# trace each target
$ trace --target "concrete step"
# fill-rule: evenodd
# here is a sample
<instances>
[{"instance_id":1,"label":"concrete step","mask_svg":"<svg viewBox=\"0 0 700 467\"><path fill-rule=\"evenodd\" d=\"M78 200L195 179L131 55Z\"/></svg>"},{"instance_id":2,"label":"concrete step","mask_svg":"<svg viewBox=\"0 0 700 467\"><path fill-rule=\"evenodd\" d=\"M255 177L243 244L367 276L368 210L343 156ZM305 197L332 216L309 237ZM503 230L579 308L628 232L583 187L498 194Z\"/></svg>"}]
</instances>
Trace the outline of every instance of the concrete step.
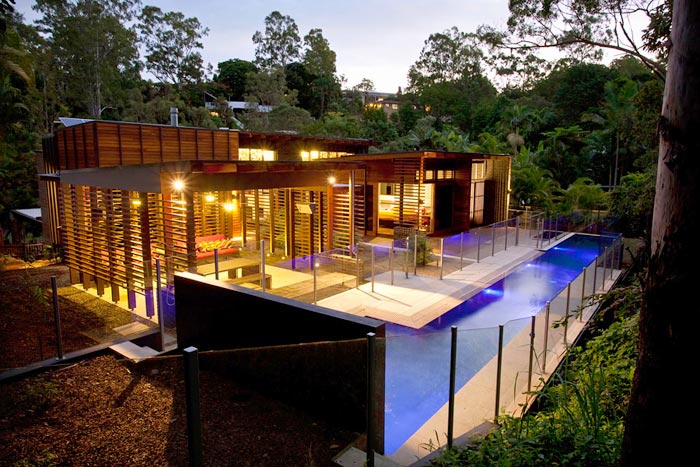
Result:
<instances>
[{"instance_id":1,"label":"concrete step","mask_svg":"<svg viewBox=\"0 0 700 467\"><path fill-rule=\"evenodd\" d=\"M366 466L367 457L367 453L353 446L349 446L339 453L333 460L336 465L346 467L361 467ZM395 462L389 458L375 452L374 459L374 465L377 467L405 467L400 464Z\"/></svg>"},{"instance_id":2,"label":"concrete step","mask_svg":"<svg viewBox=\"0 0 700 467\"><path fill-rule=\"evenodd\" d=\"M130 341L126 341L121 343L110 346L110 349L124 356L137 362L153 356L159 355L159 352L150 347L137 345Z\"/></svg>"}]
</instances>

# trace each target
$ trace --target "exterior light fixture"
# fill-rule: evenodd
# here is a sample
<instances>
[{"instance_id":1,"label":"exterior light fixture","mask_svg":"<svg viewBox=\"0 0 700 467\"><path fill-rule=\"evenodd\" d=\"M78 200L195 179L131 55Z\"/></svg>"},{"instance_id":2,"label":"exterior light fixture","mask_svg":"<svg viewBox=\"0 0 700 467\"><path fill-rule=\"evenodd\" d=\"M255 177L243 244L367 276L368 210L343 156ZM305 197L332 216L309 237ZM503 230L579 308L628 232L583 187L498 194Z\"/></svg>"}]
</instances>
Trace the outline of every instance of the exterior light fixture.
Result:
<instances>
[{"instance_id":1,"label":"exterior light fixture","mask_svg":"<svg viewBox=\"0 0 700 467\"><path fill-rule=\"evenodd\" d=\"M234 204L230 202L226 202L228 203L224 203L223 207L226 212L230 212L234 211Z\"/></svg>"},{"instance_id":2,"label":"exterior light fixture","mask_svg":"<svg viewBox=\"0 0 700 467\"><path fill-rule=\"evenodd\" d=\"M174 190L180 192L178 191L182 191L184 188L184 181L180 179L177 179L173 181L172 185Z\"/></svg>"},{"instance_id":3,"label":"exterior light fixture","mask_svg":"<svg viewBox=\"0 0 700 467\"><path fill-rule=\"evenodd\" d=\"M215 196L212 194L210 193L205 195L205 201L210 203L215 201Z\"/></svg>"},{"instance_id":4,"label":"exterior light fixture","mask_svg":"<svg viewBox=\"0 0 700 467\"><path fill-rule=\"evenodd\" d=\"M329 176L328 178L328 182L331 186L332 185L336 183L336 178L333 176Z\"/></svg>"},{"instance_id":5,"label":"exterior light fixture","mask_svg":"<svg viewBox=\"0 0 700 467\"><path fill-rule=\"evenodd\" d=\"M140 205L142 204L141 200L137 199L133 199L135 200L132 200L132 205L136 207L142 206Z\"/></svg>"}]
</instances>

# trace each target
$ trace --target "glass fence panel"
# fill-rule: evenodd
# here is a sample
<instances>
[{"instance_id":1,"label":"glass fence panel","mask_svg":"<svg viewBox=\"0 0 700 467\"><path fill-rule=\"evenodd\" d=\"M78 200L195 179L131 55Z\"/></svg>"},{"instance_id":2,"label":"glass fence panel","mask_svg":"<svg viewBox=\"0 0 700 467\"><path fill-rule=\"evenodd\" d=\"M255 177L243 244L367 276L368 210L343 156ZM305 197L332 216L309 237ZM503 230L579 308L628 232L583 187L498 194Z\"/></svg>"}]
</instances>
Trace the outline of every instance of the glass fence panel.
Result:
<instances>
[{"instance_id":1,"label":"glass fence panel","mask_svg":"<svg viewBox=\"0 0 700 467\"><path fill-rule=\"evenodd\" d=\"M479 231L478 229L463 233L463 238L461 241L462 256L464 260L470 263L474 263L477 262L478 255Z\"/></svg>"},{"instance_id":2,"label":"glass fence panel","mask_svg":"<svg viewBox=\"0 0 700 467\"><path fill-rule=\"evenodd\" d=\"M402 334L387 337L386 341L385 454L391 455L402 449L412 451L433 437L436 430L441 435L446 432L447 427L444 421L440 421L433 416L448 402L451 340L451 332L418 333L408 328L396 330Z\"/></svg>"},{"instance_id":3,"label":"glass fence panel","mask_svg":"<svg viewBox=\"0 0 700 467\"><path fill-rule=\"evenodd\" d=\"M507 322L503 329L503 338L502 361L500 378L499 409L499 415L503 412L511 414L519 411L519 406L525 403L525 394L528 390L528 383L531 378L531 362L530 358L532 318L528 317Z\"/></svg>"},{"instance_id":4,"label":"glass fence panel","mask_svg":"<svg viewBox=\"0 0 700 467\"><path fill-rule=\"evenodd\" d=\"M488 420L493 420L495 413L497 378L497 364L499 329L494 327L479 329L459 330L457 342L457 367L455 385L455 405L453 433L455 438L464 434ZM437 433L444 434L446 427Z\"/></svg>"},{"instance_id":5,"label":"glass fence panel","mask_svg":"<svg viewBox=\"0 0 700 467\"><path fill-rule=\"evenodd\" d=\"M286 465L331 465L331 459L314 457L322 452L326 455L328 446L335 443L339 452L354 441L358 433L366 433L367 369L367 339L270 346L243 349L204 351L198 353L199 370L196 374L200 387L199 407L205 440L215 440L220 436L226 439L237 438L245 446L267 445L279 442L279 436L295 433L293 437L285 436L286 449L292 451L284 461ZM226 458L232 447L206 442L203 460ZM268 465L271 459L264 457L265 449L249 449L245 454L245 459L253 465ZM373 401L379 410L383 410L382 389L383 378L379 382ZM184 357L178 360L179 380L186 380ZM377 338L377 362L383 354L383 341ZM265 424L265 430L252 430L251 424ZM383 367L374 369L377 376L383 377ZM311 449L324 443L326 449L321 450ZM221 413L236 414L231 417L219 417ZM143 364L155 365L158 359ZM185 399L184 392L179 399ZM184 421L180 426L186 428Z\"/></svg>"},{"instance_id":6,"label":"glass fence panel","mask_svg":"<svg viewBox=\"0 0 700 467\"><path fill-rule=\"evenodd\" d=\"M465 265L470 264L470 262L463 260L463 234L458 234L442 239L442 263L438 265L441 269L441 277L446 277L455 272L462 270Z\"/></svg>"},{"instance_id":7,"label":"glass fence panel","mask_svg":"<svg viewBox=\"0 0 700 467\"><path fill-rule=\"evenodd\" d=\"M534 345L532 377L529 382L530 390L533 391L542 386L542 378L545 376L544 369L547 363L547 355L545 350L548 346L549 335L548 331L550 327L548 309L546 306L540 309L535 316L533 347Z\"/></svg>"},{"instance_id":8,"label":"glass fence panel","mask_svg":"<svg viewBox=\"0 0 700 467\"><path fill-rule=\"evenodd\" d=\"M557 295L550 303L550 308L547 332L547 348L544 349L547 353L545 369L547 373L551 372L556 366L556 361L560 356L565 346L566 327L564 326L566 313L566 292L565 290Z\"/></svg>"}]
</instances>

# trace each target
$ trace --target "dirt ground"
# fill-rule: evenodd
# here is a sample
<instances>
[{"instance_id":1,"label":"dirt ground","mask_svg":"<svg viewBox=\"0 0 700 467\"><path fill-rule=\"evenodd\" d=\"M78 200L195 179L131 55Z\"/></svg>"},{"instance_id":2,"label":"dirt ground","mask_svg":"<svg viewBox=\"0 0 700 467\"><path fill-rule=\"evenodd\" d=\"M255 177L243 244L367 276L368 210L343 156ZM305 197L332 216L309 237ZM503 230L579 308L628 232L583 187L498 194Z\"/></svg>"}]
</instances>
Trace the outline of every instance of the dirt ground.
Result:
<instances>
[{"instance_id":1,"label":"dirt ground","mask_svg":"<svg viewBox=\"0 0 700 467\"><path fill-rule=\"evenodd\" d=\"M0 381L0 465L17 467L38 466L190 466L183 363L180 356L159 357L136 363L106 352L77 361L57 364L45 371ZM202 466L333 466L332 457L358 439L358 435L280 401L254 391L242 384L208 371L200 371L201 398ZM51 277L56 276L62 322L62 338L65 353L92 345L94 340L78 331L87 328L110 328L130 319L123 310L69 285L68 270L61 264L37 263L31 265L0 258L0 369L4 371L56 356L56 339L51 298Z\"/></svg>"}]
</instances>

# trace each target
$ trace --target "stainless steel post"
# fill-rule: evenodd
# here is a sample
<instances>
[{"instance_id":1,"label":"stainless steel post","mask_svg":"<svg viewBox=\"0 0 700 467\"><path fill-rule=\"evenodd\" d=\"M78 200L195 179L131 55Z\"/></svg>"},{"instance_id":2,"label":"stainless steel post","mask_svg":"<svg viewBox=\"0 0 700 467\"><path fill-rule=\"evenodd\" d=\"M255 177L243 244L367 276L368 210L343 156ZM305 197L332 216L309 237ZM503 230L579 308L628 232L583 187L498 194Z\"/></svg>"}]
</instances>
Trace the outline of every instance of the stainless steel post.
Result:
<instances>
[{"instance_id":1,"label":"stainless steel post","mask_svg":"<svg viewBox=\"0 0 700 467\"><path fill-rule=\"evenodd\" d=\"M443 279L444 269L444 238L440 238L440 252L441 250L440 259L440 273L439 277L441 281Z\"/></svg>"},{"instance_id":2,"label":"stainless steel post","mask_svg":"<svg viewBox=\"0 0 700 467\"><path fill-rule=\"evenodd\" d=\"M371 255L371 291L374 292L374 284L375 268L374 270L375 264L375 258L374 245L370 245Z\"/></svg>"},{"instance_id":3,"label":"stainless steel post","mask_svg":"<svg viewBox=\"0 0 700 467\"><path fill-rule=\"evenodd\" d=\"M579 317L579 321L582 322L583 318L585 294L586 279L587 267L583 267L582 275L581 296L581 300Z\"/></svg>"},{"instance_id":4,"label":"stainless steel post","mask_svg":"<svg viewBox=\"0 0 700 467\"><path fill-rule=\"evenodd\" d=\"M367 334L367 415L366 413L367 425L366 429L367 433L366 467L374 467L374 463L375 419L375 402L374 398L375 378L375 352L376 338L375 333L371 332Z\"/></svg>"},{"instance_id":5,"label":"stainless steel post","mask_svg":"<svg viewBox=\"0 0 700 467\"><path fill-rule=\"evenodd\" d=\"M501 376L502 368L503 346L503 340L504 326L499 324L499 334L498 353L496 383L495 406L495 411L494 422L498 424L498 420L500 409L500 398Z\"/></svg>"},{"instance_id":6,"label":"stainless steel post","mask_svg":"<svg viewBox=\"0 0 700 467\"><path fill-rule=\"evenodd\" d=\"M546 362L548 341L549 329L549 321L551 301L547 301L546 304L545 316L544 335L543 363L542 368L542 373L546 373Z\"/></svg>"},{"instance_id":7,"label":"stainless steel post","mask_svg":"<svg viewBox=\"0 0 700 467\"><path fill-rule=\"evenodd\" d=\"M569 322L570 306L570 299L571 285L570 281L567 285L567 293L565 310L564 329L564 347L567 348L567 334Z\"/></svg>"},{"instance_id":8,"label":"stainless steel post","mask_svg":"<svg viewBox=\"0 0 700 467\"><path fill-rule=\"evenodd\" d=\"M414 241L413 262L413 271L414 275L417 275L417 264L418 244L418 229L414 230Z\"/></svg>"},{"instance_id":9,"label":"stainless steel post","mask_svg":"<svg viewBox=\"0 0 700 467\"><path fill-rule=\"evenodd\" d=\"M455 389L456 371L457 349L457 326L451 326L451 353L450 368L449 387L448 424L447 445L448 449L452 449L453 443L454 417L455 403Z\"/></svg>"},{"instance_id":10,"label":"stainless steel post","mask_svg":"<svg viewBox=\"0 0 700 467\"><path fill-rule=\"evenodd\" d=\"M215 273L215 279L219 281L219 249L215 247L214 251L214 255Z\"/></svg>"},{"instance_id":11,"label":"stainless steel post","mask_svg":"<svg viewBox=\"0 0 700 467\"><path fill-rule=\"evenodd\" d=\"M55 332L57 347L57 355L59 360L63 359L64 353L63 355L62 337L61 326L61 322L58 298L57 285L57 280L56 276L51 276L52 295L53 303L54 318Z\"/></svg>"},{"instance_id":12,"label":"stainless steel post","mask_svg":"<svg viewBox=\"0 0 700 467\"><path fill-rule=\"evenodd\" d=\"M159 325L160 339L160 350L161 352L165 350L165 330L164 321L162 300L161 277L161 267L160 258L157 258L155 262L156 268L156 284L157 298L156 302L157 306L157 317Z\"/></svg>"},{"instance_id":13,"label":"stainless steel post","mask_svg":"<svg viewBox=\"0 0 700 467\"><path fill-rule=\"evenodd\" d=\"M533 363L535 350L534 341L535 335L535 331L536 317L533 315L531 319L530 342L529 366L528 371L528 393L531 390L532 372Z\"/></svg>"},{"instance_id":14,"label":"stainless steel post","mask_svg":"<svg viewBox=\"0 0 700 467\"><path fill-rule=\"evenodd\" d=\"M389 259L390 279L390 284L394 286L394 273L393 266L394 246L394 242L392 239L389 252Z\"/></svg>"},{"instance_id":15,"label":"stainless steel post","mask_svg":"<svg viewBox=\"0 0 700 467\"><path fill-rule=\"evenodd\" d=\"M190 467L200 467L202 464L202 433L200 403L200 394L199 373L198 350L194 347L188 347L183 350L184 355L185 377L186 401L188 436L189 462Z\"/></svg>"},{"instance_id":16,"label":"stainless steel post","mask_svg":"<svg viewBox=\"0 0 700 467\"><path fill-rule=\"evenodd\" d=\"M480 230L482 229L477 229L476 233L477 237L477 263L481 262L480 261Z\"/></svg>"},{"instance_id":17,"label":"stainless steel post","mask_svg":"<svg viewBox=\"0 0 700 467\"><path fill-rule=\"evenodd\" d=\"M261 279L261 283L262 291L266 293L266 273L265 269L266 263L266 254L265 241L264 238L261 242L261 260L260 258L261 263L260 267Z\"/></svg>"},{"instance_id":18,"label":"stainless steel post","mask_svg":"<svg viewBox=\"0 0 700 467\"><path fill-rule=\"evenodd\" d=\"M315 258L314 254L311 254L311 262L313 269L313 304L317 304L317 267L315 262Z\"/></svg>"}]
</instances>

